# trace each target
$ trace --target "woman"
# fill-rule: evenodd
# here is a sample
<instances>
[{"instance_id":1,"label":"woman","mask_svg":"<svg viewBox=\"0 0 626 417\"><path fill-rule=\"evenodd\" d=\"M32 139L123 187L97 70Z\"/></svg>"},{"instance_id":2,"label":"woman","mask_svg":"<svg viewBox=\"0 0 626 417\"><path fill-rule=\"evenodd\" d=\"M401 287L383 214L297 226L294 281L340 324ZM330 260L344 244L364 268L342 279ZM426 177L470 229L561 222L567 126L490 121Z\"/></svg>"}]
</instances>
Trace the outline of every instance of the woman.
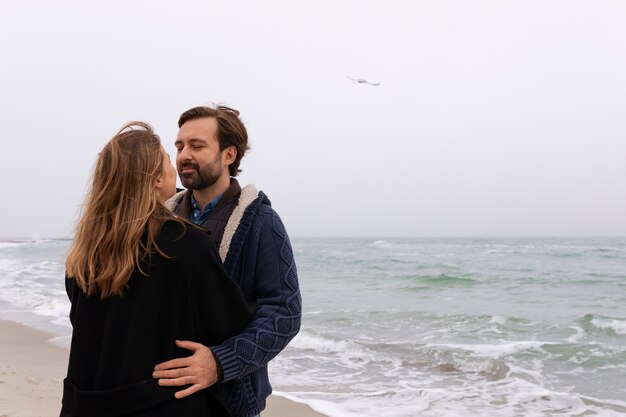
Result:
<instances>
[{"instance_id":1,"label":"woman","mask_svg":"<svg viewBox=\"0 0 626 417\"><path fill-rule=\"evenodd\" d=\"M160 387L152 376L154 365L173 358L188 356L188 351L175 346L175 340L195 340L207 346L219 344L242 329L251 316L239 287L223 272L217 251L205 231L176 217L162 205L175 193L176 172L152 127L144 123L134 122L126 125L110 140L100 153L94 168L92 184L66 262L66 289L71 302L70 318L73 330L67 378L64 383L61 417L80 416L228 416L209 388L182 399L175 399L174 394L180 387Z\"/></svg>"}]
</instances>

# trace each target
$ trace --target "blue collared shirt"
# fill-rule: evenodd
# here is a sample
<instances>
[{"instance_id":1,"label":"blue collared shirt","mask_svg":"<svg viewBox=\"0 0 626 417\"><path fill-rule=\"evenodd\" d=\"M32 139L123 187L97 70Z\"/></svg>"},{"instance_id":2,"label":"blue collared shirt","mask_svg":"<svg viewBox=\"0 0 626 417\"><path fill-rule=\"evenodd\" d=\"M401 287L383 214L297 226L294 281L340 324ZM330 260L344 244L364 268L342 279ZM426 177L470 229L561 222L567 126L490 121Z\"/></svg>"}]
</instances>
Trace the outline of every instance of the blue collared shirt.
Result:
<instances>
[{"instance_id":1,"label":"blue collared shirt","mask_svg":"<svg viewBox=\"0 0 626 417\"><path fill-rule=\"evenodd\" d=\"M215 208L219 201L223 195L223 193L219 195L205 206L204 211L201 208L195 199L192 192L191 199L191 203L193 208L192 215L190 220L194 223L198 225L202 223L211 213Z\"/></svg>"}]
</instances>

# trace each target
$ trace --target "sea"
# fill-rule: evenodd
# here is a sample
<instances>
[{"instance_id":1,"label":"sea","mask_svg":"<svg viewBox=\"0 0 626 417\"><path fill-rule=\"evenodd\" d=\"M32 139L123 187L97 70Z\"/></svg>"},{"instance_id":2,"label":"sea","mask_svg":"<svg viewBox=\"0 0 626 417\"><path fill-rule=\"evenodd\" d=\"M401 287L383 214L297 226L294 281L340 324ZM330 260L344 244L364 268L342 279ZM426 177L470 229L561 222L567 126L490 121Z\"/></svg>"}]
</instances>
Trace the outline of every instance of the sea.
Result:
<instances>
[{"instance_id":1,"label":"sea","mask_svg":"<svg viewBox=\"0 0 626 417\"><path fill-rule=\"evenodd\" d=\"M330 417L572 416L626 416L626 238L389 238L329 239L292 239L303 298L303 319L301 331L284 351L270 363L270 376L275 394L307 404ZM40 240L17 242L0 242L0 317L54 333L53 343L70 346L69 304L64 288L64 258L71 242L67 240Z\"/></svg>"}]
</instances>

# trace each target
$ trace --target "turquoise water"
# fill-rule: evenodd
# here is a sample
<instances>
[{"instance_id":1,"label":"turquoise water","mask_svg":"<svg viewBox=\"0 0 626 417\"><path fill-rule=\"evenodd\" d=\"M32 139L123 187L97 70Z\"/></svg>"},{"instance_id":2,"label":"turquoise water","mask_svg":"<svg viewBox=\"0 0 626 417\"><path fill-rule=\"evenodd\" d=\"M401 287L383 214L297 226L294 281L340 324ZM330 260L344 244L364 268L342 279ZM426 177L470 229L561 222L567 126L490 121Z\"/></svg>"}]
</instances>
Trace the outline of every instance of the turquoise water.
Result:
<instances>
[{"instance_id":1,"label":"turquoise water","mask_svg":"<svg viewBox=\"0 0 626 417\"><path fill-rule=\"evenodd\" d=\"M626 416L626 239L293 239L304 301L303 329L284 352L270 364L270 375L276 392L305 402L333 417L364 416ZM61 336L58 343L68 343L67 301L64 293L62 263L69 241L46 241L18 243L0 243L0 316L14 319L18 316L40 327L47 325Z\"/></svg>"}]
</instances>

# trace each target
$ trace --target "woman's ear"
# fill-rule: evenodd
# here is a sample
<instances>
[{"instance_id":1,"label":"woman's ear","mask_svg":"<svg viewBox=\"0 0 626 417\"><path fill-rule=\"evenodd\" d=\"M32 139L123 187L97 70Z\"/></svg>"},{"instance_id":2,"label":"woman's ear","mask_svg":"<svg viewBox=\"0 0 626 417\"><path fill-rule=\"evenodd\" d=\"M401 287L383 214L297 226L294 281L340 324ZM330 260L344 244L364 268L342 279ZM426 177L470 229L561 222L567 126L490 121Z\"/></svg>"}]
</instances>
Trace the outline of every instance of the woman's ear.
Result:
<instances>
[{"instance_id":1,"label":"woman's ear","mask_svg":"<svg viewBox=\"0 0 626 417\"><path fill-rule=\"evenodd\" d=\"M157 190L161 189L163 185L162 176L159 176L155 181L154 185Z\"/></svg>"}]
</instances>

